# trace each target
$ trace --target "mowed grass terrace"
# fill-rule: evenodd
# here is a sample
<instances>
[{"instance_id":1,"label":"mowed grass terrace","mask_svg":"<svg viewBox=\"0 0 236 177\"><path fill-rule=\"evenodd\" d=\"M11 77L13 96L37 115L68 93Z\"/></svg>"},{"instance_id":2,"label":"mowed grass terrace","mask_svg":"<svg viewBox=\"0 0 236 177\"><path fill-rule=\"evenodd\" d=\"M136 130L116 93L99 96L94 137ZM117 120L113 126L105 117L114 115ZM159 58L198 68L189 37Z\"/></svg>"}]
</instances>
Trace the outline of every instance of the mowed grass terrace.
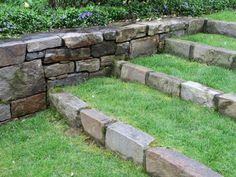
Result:
<instances>
[{"instance_id":1,"label":"mowed grass terrace","mask_svg":"<svg viewBox=\"0 0 236 177\"><path fill-rule=\"evenodd\" d=\"M208 15L202 17L208 18L206 19L217 20L231 22L236 22L236 11L234 10L224 10L226 11L222 11Z\"/></svg>"}]
</instances>

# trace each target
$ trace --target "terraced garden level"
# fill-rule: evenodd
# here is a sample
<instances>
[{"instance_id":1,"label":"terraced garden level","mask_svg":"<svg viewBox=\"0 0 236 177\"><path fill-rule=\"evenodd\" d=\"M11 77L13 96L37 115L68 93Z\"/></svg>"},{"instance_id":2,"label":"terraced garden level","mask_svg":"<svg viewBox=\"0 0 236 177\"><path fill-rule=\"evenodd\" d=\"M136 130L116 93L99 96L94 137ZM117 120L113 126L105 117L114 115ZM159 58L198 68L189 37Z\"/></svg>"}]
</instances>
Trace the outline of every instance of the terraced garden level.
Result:
<instances>
[{"instance_id":1,"label":"terraced garden level","mask_svg":"<svg viewBox=\"0 0 236 177\"><path fill-rule=\"evenodd\" d=\"M113 116L122 121L132 125L156 137L158 141L158 145L172 148L184 153L186 155L203 163L218 172L226 176L231 177L235 176L236 172L235 168L236 164L235 152L236 146L236 125L231 119L227 119L211 110L176 98L172 98L155 90L140 84L130 83L126 83L116 79L110 78L101 78L97 79L93 79L79 86L66 87L65 90L79 97L87 102L93 107L109 115Z\"/></svg>"},{"instance_id":2,"label":"terraced garden level","mask_svg":"<svg viewBox=\"0 0 236 177\"><path fill-rule=\"evenodd\" d=\"M217 47L225 48L228 49L232 50L236 50L236 38L224 36L225 35L214 34L198 33L198 34L182 36L178 38L180 39L195 42L196 42L212 46Z\"/></svg>"},{"instance_id":3,"label":"terraced garden level","mask_svg":"<svg viewBox=\"0 0 236 177\"><path fill-rule=\"evenodd\" d=\"M33 176L37 177L48 176L100 176L108 177L113 176L118 177L122 176L143 177L147 176L141 167L133 165L132 161L126 161L122 160L114 154L108 151L86 143L86 137L82 135L73 135L63 132L68 128L61 117L58 114L51 110L47 110L38 114L30 119L10 123L6 125L2 125L0 128L0 174L1 177L17 176Z\"/></svg>"},{"instance_id":4,"label":"terraced garden level","mask_svg":"<svg viewBox=\"0 0 236 177\"><path fill-rule=\"evenodd\" d=\"M227 11L223 11L219 12L204 16L205 17L208 19L215 20L225 21L230 22L236 22L236 11L230 10L225 10Z\"/></svg>"},{"instance_id":5,"label":"terraced garden level","mask_svg":"<svg viewBox=\"0 0 236 177\"><path fill-rule=\"evenodd\" d=\"M226 92L232 92L236 93L236 84L235 80L236 76L236 71L223 68L215 66L209 66L205 64L200 64L196 62L190 62L182 58L167 54L159 54L161 55L156 55L148 57L142 57L135 59L131 61L132 63L141 65L152 69L156 71L165 73L171 75L175 76L182 79L187 80L198 82L207 86Z\"/></svg>"}]
</instances>

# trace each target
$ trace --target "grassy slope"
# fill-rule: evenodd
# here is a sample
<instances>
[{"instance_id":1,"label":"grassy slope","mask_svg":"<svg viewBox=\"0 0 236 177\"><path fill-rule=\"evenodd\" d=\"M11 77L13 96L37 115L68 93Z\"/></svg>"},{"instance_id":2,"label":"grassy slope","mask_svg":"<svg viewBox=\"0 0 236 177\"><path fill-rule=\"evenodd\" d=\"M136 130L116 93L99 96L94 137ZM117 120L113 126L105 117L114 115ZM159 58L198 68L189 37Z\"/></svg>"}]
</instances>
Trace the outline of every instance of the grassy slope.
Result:
<instances>
[{"instance_id":1,"label":"grassy slope","mask_svg":"<svg viewBox=\"0 0 236 177\"><path fill-rule=\"evenodd\" d=\"M216 20L227 21L232 22L236 22L236 11L231 10L233 11L227 10L229 11L225 10L227 11L223 11L216 13L214 13L209 15L203 16L209 19Z\"/></svg>"},{"instance_id":2,"label":"grassy slope","mask_svg":"<svg viewBox=\"0 0 236 177\"><path fill-rule=\"evenodd\" d=\"M124 176L146 176L140 167L134 166L132 162L121 160L115 155L106 150L102 150L95 146L86 144L84 136L77 136L73 137L65 134L63 131L67 128L63 122L56 119L61 118L54 112L49 110L38 114L32 119L28 119L23 121L12 122L6 125L0 127L0 177L7 176L5 177L14 176L38 176L42 177L55 176L88 176L99 177L108 176L106 177L115 176L119 177Z\"/></svg>"},{"instance_id":3,"label":"grassy slope","mask_svg":"<svg viewBox=\"0 0 236 177\"><path fill-rule=\"evenodd\" d=\"M220 47L233 50L236 50L236 38L228 37L223 35L211 34L198 33L198 34L182 36L178 38L181 39L196 42L201 43L212 46L216 47Z\"/></svg>"},{"instance_id":4,"label":"grassy slope","mask_svg":"<svg viewBox=\"0 0 236 177\"><path fill-rule=\"evenodd\" d=\"M125 83L115 79L109 78L102 78L98 79L93 79L79 86L67 87L64 89L80 97L85 100L93 107L115 117L120 120L128 123L156 137L160 145L170 147L178 150L191 157L200 161L228 177L234 177L236 173L235 165L236 166L235 150L236 148L236 124L231 120L222 116L210 109L206 108L175 98L171 98L166 95L142 85L138 84Z\"/></svg>"},{"instance_id":5,"label":"grassy slope","mask_svg":"<svg viewBox=\"0 0 236 177\"><path fill-rule=\"evenodd\" d=\"M171 55L165 54L159 54L161 55L156 55L149 57L145 57L139 58L132 60L133 63L145 66L153 69L154 70L172 75L186 80L190 80L192 81L199 82L210 87L221 90L227 92L235 92L236 94L236 84L235 80L236 76L236 71L234 70L225 69L220 67L214 66L207 66L207 65L194 62L190 62L180 58Z\"/></svg>"}]
</instances>

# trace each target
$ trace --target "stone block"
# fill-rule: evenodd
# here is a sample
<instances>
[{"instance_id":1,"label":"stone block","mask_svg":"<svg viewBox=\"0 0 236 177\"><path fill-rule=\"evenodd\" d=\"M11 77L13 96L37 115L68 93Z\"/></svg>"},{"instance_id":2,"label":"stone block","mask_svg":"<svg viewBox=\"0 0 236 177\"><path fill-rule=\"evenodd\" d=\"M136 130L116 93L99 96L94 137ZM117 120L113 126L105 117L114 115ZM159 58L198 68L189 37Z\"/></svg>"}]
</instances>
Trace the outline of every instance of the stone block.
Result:
<instances>
[{"instance_id":1,"label":"stone block","mask_svg":"<svg viewBox=\"0 0 236 177\"><path fill-rule=\"evenodd\" d=\"M47 78L55 77L61 75L72 73L74 72L75 65L74 67L74 62L71 62L67 63L58 63L46 66L44 66L45 76Z\"/></svg>"},{"instance_id":2,"label":"stone block","mask_svg":"<svg viewBox=\"0 0 236 177\"><path fill-rule=\"evenodd\" d=\"M128 57L130 52L130 43L128 42L124 42L126 43L121 43L117 44L116 52L115 55L124 55Z\"/></svg>"},{"instance_id":3,"label":"stone block","mask_svg":"<svg viewBox=\"0 0 236 177\"><path fill-rule=\"evenodd\" d=\"M193 81L188 81L181 84L181 95L182 99L186 100L190 100L199 104L209 107L215 107L214 101L214 97L219 94L222 94L222 92L205 86L200 84L201 83L191 82Z\"/></svg>"},{"instance_id":4,"label":"stone block","mask_svg":"<svg viewBox=\"0 0 236 177\"><path fill-rule=\"evenodd\" d=\"M159 40L157 36L152 36L154 37L149 37L133 40L131 42L130 53L130 57L133 58L140 56L152 55L153 54L157 53L158 43Z\"/></svg>"},{"instance_id":5,"label":"stone block","mask_svg":"<svg viewBox=\"0 0 236 177\"><path fill-rule=\"evenodd\" d=\"M115 29L106 29L102 30L103 35L104 39L104 40L108 41L112 41L116 40L116 36L117 30Z\"/></svg>"},{"instance_id":6,"label":"stone block","mask_svg":"<svg viewBox=\"0 0 236 177\"><path fill-rule=\"evenodd\" d=\"M26 49L26 44L25 44L22 42L8 42L4 43L0 43L0 54L1 58L0 63L0 67L2 67L12 65L23 63L25 59Z\"/></svg>"},{"instance_id":7,"label":"stone block","mask_svg":"<svg viewBox=\"0 0 236 177\"><path fill-rule=\"evenodd\" d=\"M189 19L189 21L187 31L188 34L194 34L198 33L203 32L204 28L205 19L204 21L204 19L196 18L192 18L194 19Z\"/></svg>"},{"instance_id":8,"label":"stone block","mask_svg":"<svg viewBox=\"0 0 236 177\"><path fill-rule=\"evenodd\" d=\"M168 24L164 22L159 20L155 20L155 21L146 22L142 22L140 23L144 24L148 26L148 35L151 36L158 34L170 32L170 28L169 24Z\"/></svg>"},{"instance_id":9,"label":"stone block","mask_svg":"<svg viewBox=\"0 0 236 177\"><path fill-rule=\"evenodd\" d=\"M117 77L121 77L121 71L123 64L128 63L127 61L122 60L120 61L115 61L113 69L113 75Z\"/></svg>"},{"instance_id":10,"label":"stone block","mask_svg":"<svg viewBox=\"0 0 236 177\"><path fill-rule=\"evenodd\" d=\"M43 68L41 60L35 60L30 62L26 62L20 65L15 66L11 66L3 68L0 69L0 100L5 101L14 100L18 99L37 94L37 93L44 92L46 89L45 84L45 80Z\"/></svg>"},{"instance_id":11,"label":"stone block","mask_svg":"<svg viewBox=\"0 0 236 177\"><path fill-rule=\"evenodd\" d=\"M46 93L42 93L35 95L21 99L14 101L11 102L11 107L12 117L15 118L24 116L30 114L46 109L47 105L46 100Z\"/></svg>"},{"instance_id":12,"label":"stone block","mask_svg":"<svg viewBox=\"0 0 236 177\"><path fill-rule=\"evenodd\" d=\"M93 45L91 49L92 49L92 56L95 57L99 57L107 55L114 55L116 50L116 43L111 41L106 42L108 41L104 42L103 42L99 44Z\"/></svg>"},{"instance_id":13,"label":"stone block","mask_svg":"<svg viewBox=\"0 0 236 177\"><path fill-rule=\"evenodd\" d=\"M112 67L111 66L108 66L104 67L104 68L100 70L95 72L89 73L89 78L100 77L108 76L106 77L110 76L110 75L112 71Z\"/></svg>"},{"instance_id":14,"label":"stone block","mask_svg":"<svg viewBox=\"0 0 236 177\"><path fill-rule=\"evenodd\" d=\"M102 67L107 66L111 66L113 62L113 61L115 58L115 56L113 55L108 55L110 56L105 56L101 57L101 65Z\"/></svg>"},{"instance_id":15,"label":"stone block","mask_svg":"<svg viewBox=\"0 0 236 177\"><path fill-rule=\"evenodd\" d=\"M31 61L37 59L41 59L45 57L45 51L38 51L40 52L35 52L27 53L26 57L26 61Z\"/></svg>"},{"instance_id":16,"label":"stone block","mask_svg":"<svg viewBox=\"0 0 236 177\"><path fill-rule=\"evenodd\" d=\"M145 151L148 147L150 143L152 143L155 139L151 136L126 124L119 122L107 126L109 127L107 129L105 143L107 148L111 149L113 151L117 152L127 159L131 159L135 161L136 163L143 164L144 162Z\"/></svg>"},{"instance_id":17,"label":"stone block","mask_svg":"<svg viewBox=\"0 0 236 177\"><path fill-rule=\"evenodd\" d=\"M100 60L96 58L92 59L91 59L79 61L76 62L76 71L79 72L85 71L92 72L98 71L100 68Z\"/></svg>"},{"instance_id":18,"label":"stone block","mask_svg":"<svg viewBox=\"0 0 236 177\"><path fill-rule=\"evenodd\" d=\"M90 107L85 102L79 99L79 98L68 93L50 93L49 95L49 99L52 106L56 108L56 109L67 121L70 126L74 128L77 128L81 126L80 113L81 110Z\"/></svg>"},{"instance_id":19,"label":"stone block","mask_svg":"<svg viewBox=\"0 0 236 177\"><path fill-rule=\"evenodd\" d=\"M97 141L101 144L104 145L105 143L105 134L107 125L108 125L115 121L114 120L100 112L97 111L93 109L85 109L80 112L80 116L82 125L85 132L87 133Z\"/></svg>"},{"instance_id":20,"label":"stone block","mask_svg":"<svg viewBox=\"0 0 236 177\"><path fill-rule=\"evenodd\" d=\"M146 151L146 169L149 174L154 177L206 177L224 177L202 164L183 155L179 153L172 150L160 147L161 148L151 148Z\"/></svg>"},{"instance_id":21,"label":"stone block","mask_svg":"<svg viewBox=\"0 0 236 177\"><path fill-rule=\"evenodd\" d=\"M93 32L95 33L68 33L63 36L62 37L64 41L66 46L69 48L77 48L84 47L100 43L103 41L103 37L102 33L98 32Z\"/></svg>"},{"instance_id":22,"label":"stone block","mask_svg":"<svg viewBox=\"0 0 236 177\"><path fill-rule=\"evenodd\" d=\"M185 82L184 81L180 79L163 73L155 72L150 72L147 79L147 85L148 85L156 89L169 94L173 96L180 96L181 87L181 83Z\"/></svg>"},{"instance_id":23,"label":"stone block","mask_svg":"<svg viewBox=\"0 0 236 177\"><path fill-rule=\"evenodd\" d=\"M2 104L1 102L0 107L0 122L8 120L11 118L10 105L6 104Z\"/></svg>"},{"instance_id":24,"label":"stone block","mask_svg":"<svg viewBox=\"0 0 236 177\"><path fill-rule=\"evenodd\" d=\"M126 81L133 81L138 82L144 84L146 83L147 75L147 74L153 70L150 69L142 66L131 64L123 64L121 71L121 79L122 79Z\"/></svg>"}]
</instances>

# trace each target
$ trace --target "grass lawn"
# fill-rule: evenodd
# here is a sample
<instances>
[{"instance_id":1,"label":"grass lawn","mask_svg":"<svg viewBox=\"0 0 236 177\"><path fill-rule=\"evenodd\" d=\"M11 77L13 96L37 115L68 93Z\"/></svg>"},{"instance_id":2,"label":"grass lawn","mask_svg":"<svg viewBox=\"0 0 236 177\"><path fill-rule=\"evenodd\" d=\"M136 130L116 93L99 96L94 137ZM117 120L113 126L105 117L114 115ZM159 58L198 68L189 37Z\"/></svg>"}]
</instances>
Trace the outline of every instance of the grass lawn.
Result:
<instances>
[{"instance_id":1,"label":"grass lawn","mask_svg":"<svg viewBox=\"0 0 236 177\"><path fill-rule=\"evenodd\" d=\"M227 11L223 11L216 13L214 13L209 15L203 16L209 19L216 20L226 21L231 22L236 22L236 11L230 10L225 10Z\"/></svg>"},{"instance_id":2,"label":"grass lawn","mask_svg":"<svg viewBox=\"0 0 236 177\"><path fill-rule=\"evenodd\" d=\"M89 103L93 107L124 122L128 123L156 137L160 146L164 146L172 148L184 153L188 156L200 161L215 170L228 177L235 177L236 171L236 125L234 121L219 114L210 109L202 107L193 103L181 100L177 98L172 98L155 90L143 85L134 83L126 83L114 78L96 78L98 79L93 79L79 86L65 87L65 90L78 96Z\"/></svg>"},{"instance_id":3,"label":"grass lawn","mask_svg":"<svg viewBox=\"0 0 236 177\"><path fill-rule=\"evenodd\" d=\"M149 57L143 57L132 60L131 62L137 64L145 66L154 70L178 77L181 78L185 80L189 80L201 83L210 87L221 90L227 92L232 92L236 93L236 84L235 80L236 76L236 70L231 70L215 66L197 63L198 62L190 62L178 57L167 54L159 54L161 55L156 55Z\"/></svg>"},{"instance_id":4,"label":"grass lawn","mask_svg":"<svg viewBox=\"0 0 236 177\"><path fill-rule=\"evenodd\" d=\"M189 35L179 37L179 39L191 41L201 43L212 46L216 47L220 47L233 50L236 50L236 38L224 36L224 35L213 34L197 33L199 34Z\"/></svg>"},{"instance_id":5,"label":"grass lawn","mask_svg":"<svg viewBox=\"0 0 236 177\"><path fill-rule=\"evenodd\" d=\"M38 114L31 119L21 121L17 121L9 123L0 127L0 177L18 177L22 176L35 177L71 176L92 177L106 177L115 176L119 177L134 176L132 177L141 176L147 176L141 167L135 166L131 161L124 161L109 151L100 149L94 145L89 145L85 142L86 137L82 135L72 136L64 131L69 128L64 123L60 116L51 110L48 110Z\"/></svg>"}]
</instances>

